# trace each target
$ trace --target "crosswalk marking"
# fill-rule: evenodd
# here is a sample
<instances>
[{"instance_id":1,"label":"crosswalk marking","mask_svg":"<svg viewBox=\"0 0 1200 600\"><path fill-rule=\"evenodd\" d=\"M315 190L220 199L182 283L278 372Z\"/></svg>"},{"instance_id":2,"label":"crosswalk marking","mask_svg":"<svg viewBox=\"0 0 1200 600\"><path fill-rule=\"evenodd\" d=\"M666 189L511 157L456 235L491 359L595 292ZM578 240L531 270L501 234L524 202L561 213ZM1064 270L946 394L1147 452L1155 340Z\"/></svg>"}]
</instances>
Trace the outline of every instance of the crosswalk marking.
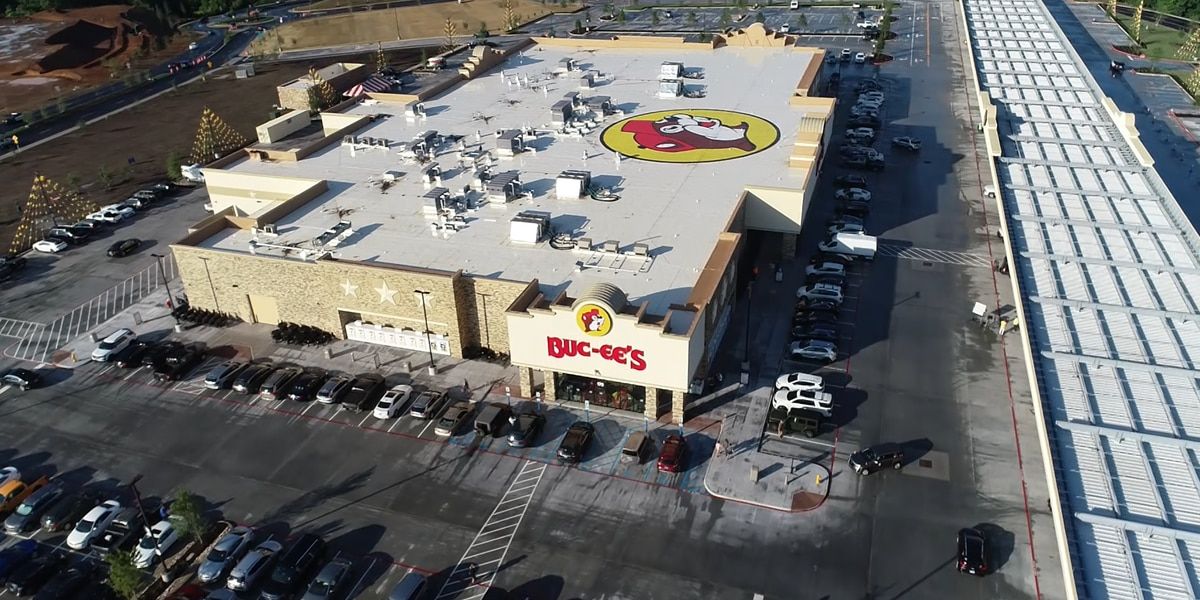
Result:
<instances>
[{"instance_id":1,"label":"crosswalk marking","mask_svg":"<svg viewBox=\"0 0 1200 600\"><path fill-rule=\"evenodd\" d=\"M880 244L877 249L877 256L892 257L916 261L933 262L971 267L991 268L991 261L988 257L976 254L897 245L887 244Z\"/></svg>"},{"instance_id":2,"label":"crosswalk marking","mask_svg":"<svg viewBox=\"0 0 1200 600\"><path fill-rule=\"evenodd\" d=\"M457 598L464 600L475 600L483 597L495 579L498 569L502 566L508 550L547 467L546 463L526 461L511 484L460 559L434 600ZM461 595L469 591L470 595ZM512 514L517 509L519 513Z\"/></svg>"}]
</instances>

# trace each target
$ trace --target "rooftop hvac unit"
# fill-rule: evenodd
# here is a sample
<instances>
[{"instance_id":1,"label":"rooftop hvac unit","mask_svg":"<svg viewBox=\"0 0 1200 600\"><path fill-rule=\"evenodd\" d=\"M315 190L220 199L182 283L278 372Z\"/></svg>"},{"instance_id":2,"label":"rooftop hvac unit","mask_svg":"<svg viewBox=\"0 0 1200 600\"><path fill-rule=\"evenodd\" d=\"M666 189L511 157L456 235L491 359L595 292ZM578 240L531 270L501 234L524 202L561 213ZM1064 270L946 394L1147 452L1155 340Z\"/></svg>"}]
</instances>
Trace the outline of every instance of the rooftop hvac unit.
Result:
<instances>
[{"instance_id":1,"label":"rooftop hvac unit","mask_svg":"<svg viewBox=\"0 0 1200 600\"><path fill-rule=\"evenodd\" d=\"M510 240L515 243L537 244L545 237L549 230L550 213L536 211L522 211L510 220Z\"/></svg>"},{"instance_id":2,"label":"rooftop hvac unit","mask_svg":"<svg viewBox=\"0 0 1200 600\"><path fill-rule=\"evenodd\" d=\"M666 61L661 64L660 68L659 79L666 80L680 79L683 75L683 62Z\"/></svg>"},{"instance_id":3,"label":"rooftop hvac unit","mask_svg":"<svg viewBox=\"0 0 1200 600\"><path fill-rule=\"evenodd\" d=\"M609 96L594 96L588 98L585 103L588 108L595 113L602 115L607 115L612 113L613 109L611 99Z\"/></svg>"},{"instance_id":4,"label":"rooftop hvac unit","mask_svg":"<svg viewBox=\"0 0 1200 600\"><path fill-rule=\"evenodd\" d=\"M262 228L262 233L269 235L278 235L277 230L277 226L273 222L269 224L265 224Z\"/></svg>"},{"instance_id":5,"label":"rooftop hvac unit","mask_svg":"<svg viewBox=\"0 0 1200 600\"><path fill-rule=\"evenodd\" d=\"M607 240L601 244L601 251L608 253L619 253L620 249L620 245L619 241L615 240Z\"/></svg>"},{"instance_id":6,"label":"rooftop hvac unit","mask_svg":"<svg viewBox=\"0 0 1200 600\"><path fill-rule=\"evenodd\" d=\"M572 101L564 99L556 102L552 105L551 112L551 123L557 125L563 125L570 121L572 114Z\"/></svg>"},{"instance_id":7,"label":"rooftop hvac unit","mask_svg":"<svg viewBox=\"0 0 1200 600\"><path fill-rule=\"evenodd\" d=\"M442 174L442 170L439 164L433 164L424 170L424 177L426 182L431 183L435 183Z\"/></svg>"},{"instance_id":8,"label":"rooftop hvac unit","mask_svg":"<svg viewBox=\"0 0 1200 600\"><path fill-rule=\"evenodd\" d=\"M522 192L522 185L517 171L510 171L502 173L496 174L489 180L485 183L485 193L489 201L505 202L509 202L520 196Z\"/></svg>"},{"instance_id":9,"label":"rooftop hvac unit","mask_svg":"<svg viewBox=\"0 0 1200 600\"><path fill-rule=\"evenodd\" d=\"M591 251L592 247L592 242L591 238L587 237L581 237L576 240L576 249L587 251Z\"/></svg>"},{"instance_id":10,"label":"rooftop hvac unit","mask_svg":"<svg viewBox=\"0 0 1200 600\"><path fill-rule=\"evenodd\" d=\"M335 247L343 241L352 233L351 222L347 220L341 220L334 226L326 230L312 240L313 245L317 247L323 247L327 245L331 245Z\"/></svg>"},{"instance_id":11,"label":"rooftop hvac unit","mask_svg":"<svg viewBox=\"0 0 1200 600\"><path fill-rule=\"evenodd\" d=\"M443 209L449 205L450 199L450 194L449 190L443 187L437 187L426 193L423 197L423 212L426 217L437 217Z\"/></svg>"},{"instance_id":12,"label":"rooftop hvac unit","mask_svg":"<svg viewBox=\"0 0 1200 600\"><path fill-rule=\"evenodd\" d=\"M565 57L559 60L557 68L555 70L556 73L565 73L577 70L579 67L576 59L569 57Z\"/></svg>"},{"instance_id":13,"label":"rooftop hvac unit","mask_svg":"<svg viewBox=\"0 0 1200 600\"><path fill-rule=\"evenodd\" d=\"M564 95L564 99L570 102L572 107L577 107L581 105L581 98L577 92L569 92Z\"/></svg>"},{"instance_id":14,"label":"rooftop hvac unit","mask_svg":"<svg viewBox=\"0 0 1200 600\"><path fill-rule=\"evenodd\" d=\"M590 186L590 171L570 170L564 170L556 179L556 197L560 200L576 200L582 197L584 193Z\"/></svg>"},{"instance_id":15,"label":"rooftop hvac unit","mask_svg":"<svg viewBox=\"0 0 1200 600\"><path fill-rule=\"evenodd\" d=\"M660 80L657 95L660 99L680 98L683 94L683 82L680 80Z\"/></svg>"},{"instance_id":16,"label":"rooftop hvac unit","mask_svg":"<svg viewBox=\"0 0 1200 600\"><path fill-rule=\"evenodd\" d=\"M523 138L519 130L512 129L501 131L497 136L497 155L504 157L510 157L523 151L524 149Z\"/></svg>"}]
</instances>

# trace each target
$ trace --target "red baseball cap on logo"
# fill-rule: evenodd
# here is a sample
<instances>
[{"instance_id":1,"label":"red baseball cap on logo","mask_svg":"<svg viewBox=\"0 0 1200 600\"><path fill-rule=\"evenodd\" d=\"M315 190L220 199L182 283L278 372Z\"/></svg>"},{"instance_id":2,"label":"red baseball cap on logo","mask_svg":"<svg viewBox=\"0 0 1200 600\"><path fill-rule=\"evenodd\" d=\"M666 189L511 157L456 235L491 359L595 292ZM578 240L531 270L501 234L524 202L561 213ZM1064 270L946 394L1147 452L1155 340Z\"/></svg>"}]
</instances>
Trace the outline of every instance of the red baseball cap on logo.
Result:
<instances>
[{"instance_id":1,"label":"red baseball cap on logo","mask_svg":"<svg viewBox=\"0 0 1200 600\"><path fill-rule=\"evenodd\" d=\"M696 148L677 138L664 136L654 127L654 122L649 120L631 120L624 123L620 131L633 134L634 141L641 147L659 151L672 152L687 151Z\"/></svg>"}]
</instances>

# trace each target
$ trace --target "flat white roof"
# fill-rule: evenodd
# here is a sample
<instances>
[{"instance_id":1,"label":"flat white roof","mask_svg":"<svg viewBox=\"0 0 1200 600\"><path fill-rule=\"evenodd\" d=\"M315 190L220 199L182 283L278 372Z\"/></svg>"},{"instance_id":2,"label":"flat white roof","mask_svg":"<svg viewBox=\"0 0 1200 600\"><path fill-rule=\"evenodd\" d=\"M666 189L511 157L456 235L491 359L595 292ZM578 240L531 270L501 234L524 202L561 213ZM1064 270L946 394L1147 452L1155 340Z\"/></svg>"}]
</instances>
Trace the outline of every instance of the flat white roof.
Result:
<instances>
[{"instance_id":1,"label":"flat white roof","mask_svg":"<svg viewBox=\"0 0 1200 600\"><path fill-rule=\"evenodd\" d=\"M349 113L386 115L354 133L355 137L387 138L392 148L353 151L346 145L334 144L296 163L243 160L227 168L231 171L325 179L330 191L278 221L279 241L308 240L337 223L340 208L358 232L334 250L335 258L468 272L479 276L538 281L551 293L571 286L574 294L596 281L618 284L633 302L650 301L650 309L661 314L671 303L685 302L746 185L801 188L804 172L788 168L788 156L805 109L790 107L788 101L815 54L801 50L758 48L724 48L712 51L586 50L534 45L482 76L425 102L427 118L406 119L401 106L378 103L356 105ZM606 95L625 117L657 111L686 111L700 108L747 113L775 124L780 139L767 149L745 157L717 162L682 164L622 159L600 142L600 132L623 117L610 115L596 130L580 135L552 134L551 106L573 91L585 98ZM487 205L466 212L466 227L454 233L434 233L423 207L422 165L402 158L395 147L428 130L463 137L467 151L495 149L498 130L539 129L538 139L527 142L537 151L495 161L492 173L516 171L533 198ZM652 261L552 249L547 242L531 245L510 242L510 219L521 211L549 212L552 229L589 238L596 244L615 239L626 252L635 243L647 244ZM558 200L554 194L555 178L564 170L590 170L595 184L616 190L619 201ZM660 65L667 61L681 61L687 70L703 72L703 79L685 80L687 89L704 89L706 98L658 98ZM451 144L433 160L443 169L442 186L457 194L473 181L473 167L462 168ZM250 232L229 229L203 242L204 246L249 252ZM563 58L574 58L582 69L599 72L603 78L592 89L579 89L580 70L563 77L554 75ZM371 182L389 170L404 174L384 192Z\"/></svg>"},{"instance_id":2,"label":"flat white roof","mask_svg":"<svg viewBox=\"0 0 1200 600\"><path fill-rule=\"evenodd\" d=\"M1070 550L1080 597L1115 599L1195 599L1200 585L1194 557L1200 555L1200 395L1197 365L1200 355L1200 263L1197 234L1154 169L1143 167L1101 103L1102 93L1040 0L969 0L965 4L981 84L995 98L1003 154L997 164L1030 335L1064 509L1069 514Z\"/></svg>"}]
</instances>

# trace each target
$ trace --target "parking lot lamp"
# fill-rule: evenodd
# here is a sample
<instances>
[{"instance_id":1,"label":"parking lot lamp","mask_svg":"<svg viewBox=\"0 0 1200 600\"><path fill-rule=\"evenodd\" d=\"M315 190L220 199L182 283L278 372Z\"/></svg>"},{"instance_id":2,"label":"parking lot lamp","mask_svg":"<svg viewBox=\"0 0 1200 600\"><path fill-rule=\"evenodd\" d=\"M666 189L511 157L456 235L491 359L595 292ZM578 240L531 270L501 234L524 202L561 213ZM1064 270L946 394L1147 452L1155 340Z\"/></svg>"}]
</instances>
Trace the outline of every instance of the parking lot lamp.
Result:
<instances>
[{"instance_id":1,"label":"parking lot lamp","mask_svg":"<svg viewBox=\"0 0 1200 600\"><path fill-rule=\"evenodd\" d=\"M175 312L175 299L169 287L165 270L162 259L167 258L162 254L152 253L151 256L155 258L157 263L158 269L168 296L168 306L172 312L172 318L175 320L174 331L179 332L183 329Z\"/></svg>"},{"instance_id":2,"label":"parking lot lamp","mask_svg":"<svg viewBox=\"0 0 1200 600\"><path fill-rule=\"evenodd\" d=\"M414 293L420 295L424 322L425 326L425 332L430 363L428 369L429 375L436 375L437 371L432 350L431 334L428 320L427 307L427 302L428 296L431 292L419 290L414 290Z\"/></svg>"}]
</instances>

